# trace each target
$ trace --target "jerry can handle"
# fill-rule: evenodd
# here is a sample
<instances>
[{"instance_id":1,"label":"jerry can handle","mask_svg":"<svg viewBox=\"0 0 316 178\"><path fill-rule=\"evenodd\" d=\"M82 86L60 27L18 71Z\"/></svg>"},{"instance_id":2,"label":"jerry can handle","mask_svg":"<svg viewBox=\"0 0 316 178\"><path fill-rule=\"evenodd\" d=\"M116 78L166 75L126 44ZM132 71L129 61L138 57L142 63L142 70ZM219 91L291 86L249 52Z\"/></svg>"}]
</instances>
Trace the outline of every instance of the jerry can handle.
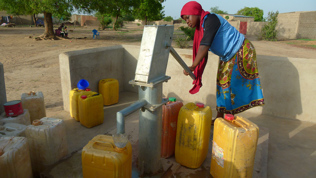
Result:
<instances>
[{"instance_id":1,"label":"jerry can handle","mask_svg":"<svg viewBox=\"0 0 316 178\"><path fill-rule=\"evenodd\" d=\"M110 148L114 148L116 147L112 144L114 143L109 142L95 141L95 144L94 142L93 147L98 146L105 148L108 148L106 147Z\"/></svg>"},{"instance_id":2,"label":"jerry can handle","mask_svg":"<svg viewBox=\"0 0 316 178\"><path fill-rule=\"evenodd\" d=\"M243 122L239 120L233 120L233 123L243 128L247 131L248 129L248 125Z\"/></svg>"},{"instance_id":3,"label":"jerry can handle","mask_svg":"<svg viewBox=\"0 0 316 178\"><path fill-rule=\"evenodd\" d=\"M93 95L91 96L98 96L100 94L98 93Z\"/></svg>"}]
</instances>

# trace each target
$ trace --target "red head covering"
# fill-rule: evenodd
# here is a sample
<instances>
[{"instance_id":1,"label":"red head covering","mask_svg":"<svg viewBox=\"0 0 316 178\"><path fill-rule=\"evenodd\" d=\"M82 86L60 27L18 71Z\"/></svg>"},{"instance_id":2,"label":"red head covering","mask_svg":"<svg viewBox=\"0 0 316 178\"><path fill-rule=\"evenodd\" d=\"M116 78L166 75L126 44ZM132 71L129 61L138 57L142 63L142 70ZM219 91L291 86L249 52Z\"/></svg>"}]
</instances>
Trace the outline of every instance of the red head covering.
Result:
<instances>
[{"instance_id":1,"label":"red head covering","mask_svg":"<svg viewBox=\"0 0 316 178\"><path fill-rule=\"evenodd\" d=\"M200 21L200 25L197 25L196 28L194 36L193 49L193 60L194 62L199 46L201 41L203 37L204 32L202 27L204 16L210 13L208 12L203 10L201 5L198 2L194 1L190 1L184 5L181 11L181 17L184 15L196 15L201 16ZM194 86L193 87L189 92L192 94L194 94L198 92L202 86L202 76L204 69L206 65L208 56L202 59L202 60L196 68L195 67L194 73L196 77L196 78L193 82Z\"/></svg>"}]
</instances>

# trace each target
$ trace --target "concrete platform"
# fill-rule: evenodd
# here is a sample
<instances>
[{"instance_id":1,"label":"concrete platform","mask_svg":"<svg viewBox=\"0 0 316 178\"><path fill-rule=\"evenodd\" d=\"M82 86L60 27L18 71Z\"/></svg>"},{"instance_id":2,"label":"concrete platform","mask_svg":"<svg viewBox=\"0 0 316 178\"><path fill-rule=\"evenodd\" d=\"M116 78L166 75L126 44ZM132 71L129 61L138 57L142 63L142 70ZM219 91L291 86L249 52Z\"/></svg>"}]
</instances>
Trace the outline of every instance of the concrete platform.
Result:
<instances>
[{"instance_id":1,"label":"concrete platform","mask_svg":"<svg viewBox=\"0 0 316 178\"><path fill-rule=\"evenodd\" d=\"M259 115L250 111L240 114L240 116L247 118L258 125L260 129L260 133L256 157L253 177L314 177L316 174L315 166L316 160L316 129L316 125L311 123L295 120L272 117L267 115ZM47 177L82 177L81 158L81 149L95 136L99 134L112 134L116 132L116 120L115 116L116 112L128 106L137 100L137 94L130 92L123 92L120 96L120 104L107 107L105 107L105 119L102 125L89 129L82 126L73 119L71 119L68 112L62 112L55 118L61 118L65 121L67 130L69 149L72 153L69 157L49 169L43 174ZM164 160L163 161L165 172L157 177L211 177L209 173L211 153L211 142L210 140L209 153L206 159L201 167L197 169L188 169L176 163L174 157ZM138 125L138 111L126 117L126 132L133 147L133 163L137 155ZM135 171L133 177L137 177Z\"/></svg>"}]
</instances>

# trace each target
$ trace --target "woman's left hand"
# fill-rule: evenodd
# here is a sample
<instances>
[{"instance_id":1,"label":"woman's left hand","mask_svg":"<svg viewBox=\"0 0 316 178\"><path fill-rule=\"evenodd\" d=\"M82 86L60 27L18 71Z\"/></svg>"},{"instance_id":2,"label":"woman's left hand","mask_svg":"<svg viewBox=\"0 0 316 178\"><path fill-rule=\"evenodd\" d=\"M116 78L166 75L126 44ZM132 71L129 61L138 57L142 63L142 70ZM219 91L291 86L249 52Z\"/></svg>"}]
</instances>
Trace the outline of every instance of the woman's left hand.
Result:
<instances>
[{"instance_id":1,"label":"woman's left hand","mask_svg":"<svg viewBox=\"0 0 316 178\"><path fill-rule=\"evenodd\" d=\"M188 68L192 71L196 70L195 69L195 67L191 66ZM183 72L185 76L186 74L186 76L190 74L186 71L184 69Z\"/></svg>"}]
</instances>

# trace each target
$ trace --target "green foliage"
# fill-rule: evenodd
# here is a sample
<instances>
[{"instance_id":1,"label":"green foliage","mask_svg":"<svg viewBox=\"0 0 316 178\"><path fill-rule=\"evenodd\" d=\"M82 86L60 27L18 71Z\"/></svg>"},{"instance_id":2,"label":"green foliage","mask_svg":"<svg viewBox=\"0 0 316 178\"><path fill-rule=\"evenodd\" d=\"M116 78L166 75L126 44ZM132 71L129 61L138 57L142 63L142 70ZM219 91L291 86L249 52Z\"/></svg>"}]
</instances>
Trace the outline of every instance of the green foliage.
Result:
<instances>
[{"instance_id":1,"label":"green foliage","mask_svg":"<svg viewBox=\"0 0 316 178\"><path fill-rule=\"evenodd\" d=\"M123 27L124 26L123 21L124 20L120 17L119 17L116 22L115 25L115 29L118 29Z\"/></svg>"},{"instance_id":2,"label":"green foliage","mask_svg":"<svg viewBox=\"0 0 316 178\"><path fill-rule=\"evenodd\" d=\"M258 8L259 7L252 7L254 8L246 7L244 8L239 10L237 13L239 15L249 16L254 17L254 21L262 21L264 20L263 15L263 10Z\"/></svg>"},{"instance_id":3,"label":"green foliage","mask_svg":"<svg viewBox=\"0 0 316 178\"><path fill-rule=\"evenodd\" d=\"M122 19L125 21L134 21L135 19L132 13L130 12L122 12Z\"/></svg>"},{"instance_id":4,"label":"green foliage","mask_svg":"<svg viewBox=\"0 0 316 178\"><path fill-rule=\"evenodd\" d=\"M169 22L170 22L174 19L170 16L165 17L163 20Z\"/></svg>"},{"instance_id":5,"label":"green foliage","mask_svg":"<svg viewBox=\"0 0 316 178\"><path fill-rule=\"evenodd\" d=\"M279 13L277 10L274 14L274 12L270 12L269 11L267 20L268 24L264 25L264 26L261 31L259 38L260 39L266 40L273 41L277 40L276 35L277 37L277 30L275 29L278 22L277 19Z\"/></svg>"},{"instance_id":6,"label":"green foliage","mask_svg":"<svg viewBox=\"0 0 316 178\"><path fill-rule=\"evenodd\" d=\"M95 15L100 23L101 25L101 29L104 30L111 22L112 24L112 17L108 14L102 14L99 12L98 11Z\"/></svg>"},{"instance_id":7,"label":"green foliage","mask_svg":"<svg viewBox=\"0 0 316 178\"><path fill-rule=\"evenodd\" d=\"M228 12L227 11L219 10L219 7L217 6L213 7L211 7L210 10L210 12L218 14L228 14Z\"/></svg>"},{"instance_id":8,"label":"green foliage","mask_svg":"<svg viewBox=\"0 0 316 178\"><path fill-rule=\"evenodd\" d=\"M229 18L229 16L225 16L225 19L228 20Z\"/></svg>"},{"instance_id":9,"label":"green foliage","mask_svg":"<svg viewBox=\"0 0 316 178\"><path fill-rule=\"evenodd\" d=\"M194 38L195 28L184 27L182 26L181 25L180 30L183 31L188 39L193 40Z\"/></svg>"},{"instance_id":10,"label":"green foliage","mask_svg":"<svg viewBox=\"0 0 316 178\"><path fill-rule=\"evenodd\" d=\"M71 15L70 13L73 9L73 6L71 4L71 0L0 0L0 10L5 10L8 14L17 15L31 15L40 13L44 13L45 18L44 19L47 23L47 28L45 28L45 30L44 34L48 36L54 36L52 20L52 16L56 17L60 19L69 19Z\"/></svg>"},{"instance_id":11,"label":"green foliage","mask_svg":"<svg viewBox=\"0 0 316 178\"><path fill-rule=\"evenodd\" d=\"M136 0L135 6L134 7L134 11L133 11L136 18L143 20L145 20L145 25L149 21L157 20L161 20L163 16L164 16L163 7L160 0Z\"/></svg>"},{"instance_id":12,"label":"green foliage","mask_svg":"<svg viewBox=\"0 0 316 178\"><path fill-rule=\"evenodd\" d=\"M45 12L54 14L53 15L53 16L66 18L70 16L70 13L73 9L71 5L69 0L44 0L46 1L40 0L10 0L0 0L0 10L4 10L8 12L7 13L15 15L29 15L41 13Z\"/></svg>"},{"instance_id":13,"label":"green foliage","mask_svg":"<svg viewBox=\"0 0 316 178\"><path fill-rule=\"evenodd\" d=\"M174 39L174 40L176 43L178 47L183 48L187 48L188 46L188 37L184 38L186 37L179 37L179 36Z\"/></svg>"},{"instance_id":14,"label":"green foliage","mask_svg":"<svg viewBox=\"0 0 316 178\"><path fill-rule=\"evenodd\" d=\"M116 27L121 25L117 20L125 14L127 14L131 13L134 5L136 4L137 0L102 0L104 1L96 0L72 0L74 7L80 11L88 12L89 13L93 11L99 12L102 14L108 14L114 17L113 29L116 30Z\"/></svg>"}]
</instances>

